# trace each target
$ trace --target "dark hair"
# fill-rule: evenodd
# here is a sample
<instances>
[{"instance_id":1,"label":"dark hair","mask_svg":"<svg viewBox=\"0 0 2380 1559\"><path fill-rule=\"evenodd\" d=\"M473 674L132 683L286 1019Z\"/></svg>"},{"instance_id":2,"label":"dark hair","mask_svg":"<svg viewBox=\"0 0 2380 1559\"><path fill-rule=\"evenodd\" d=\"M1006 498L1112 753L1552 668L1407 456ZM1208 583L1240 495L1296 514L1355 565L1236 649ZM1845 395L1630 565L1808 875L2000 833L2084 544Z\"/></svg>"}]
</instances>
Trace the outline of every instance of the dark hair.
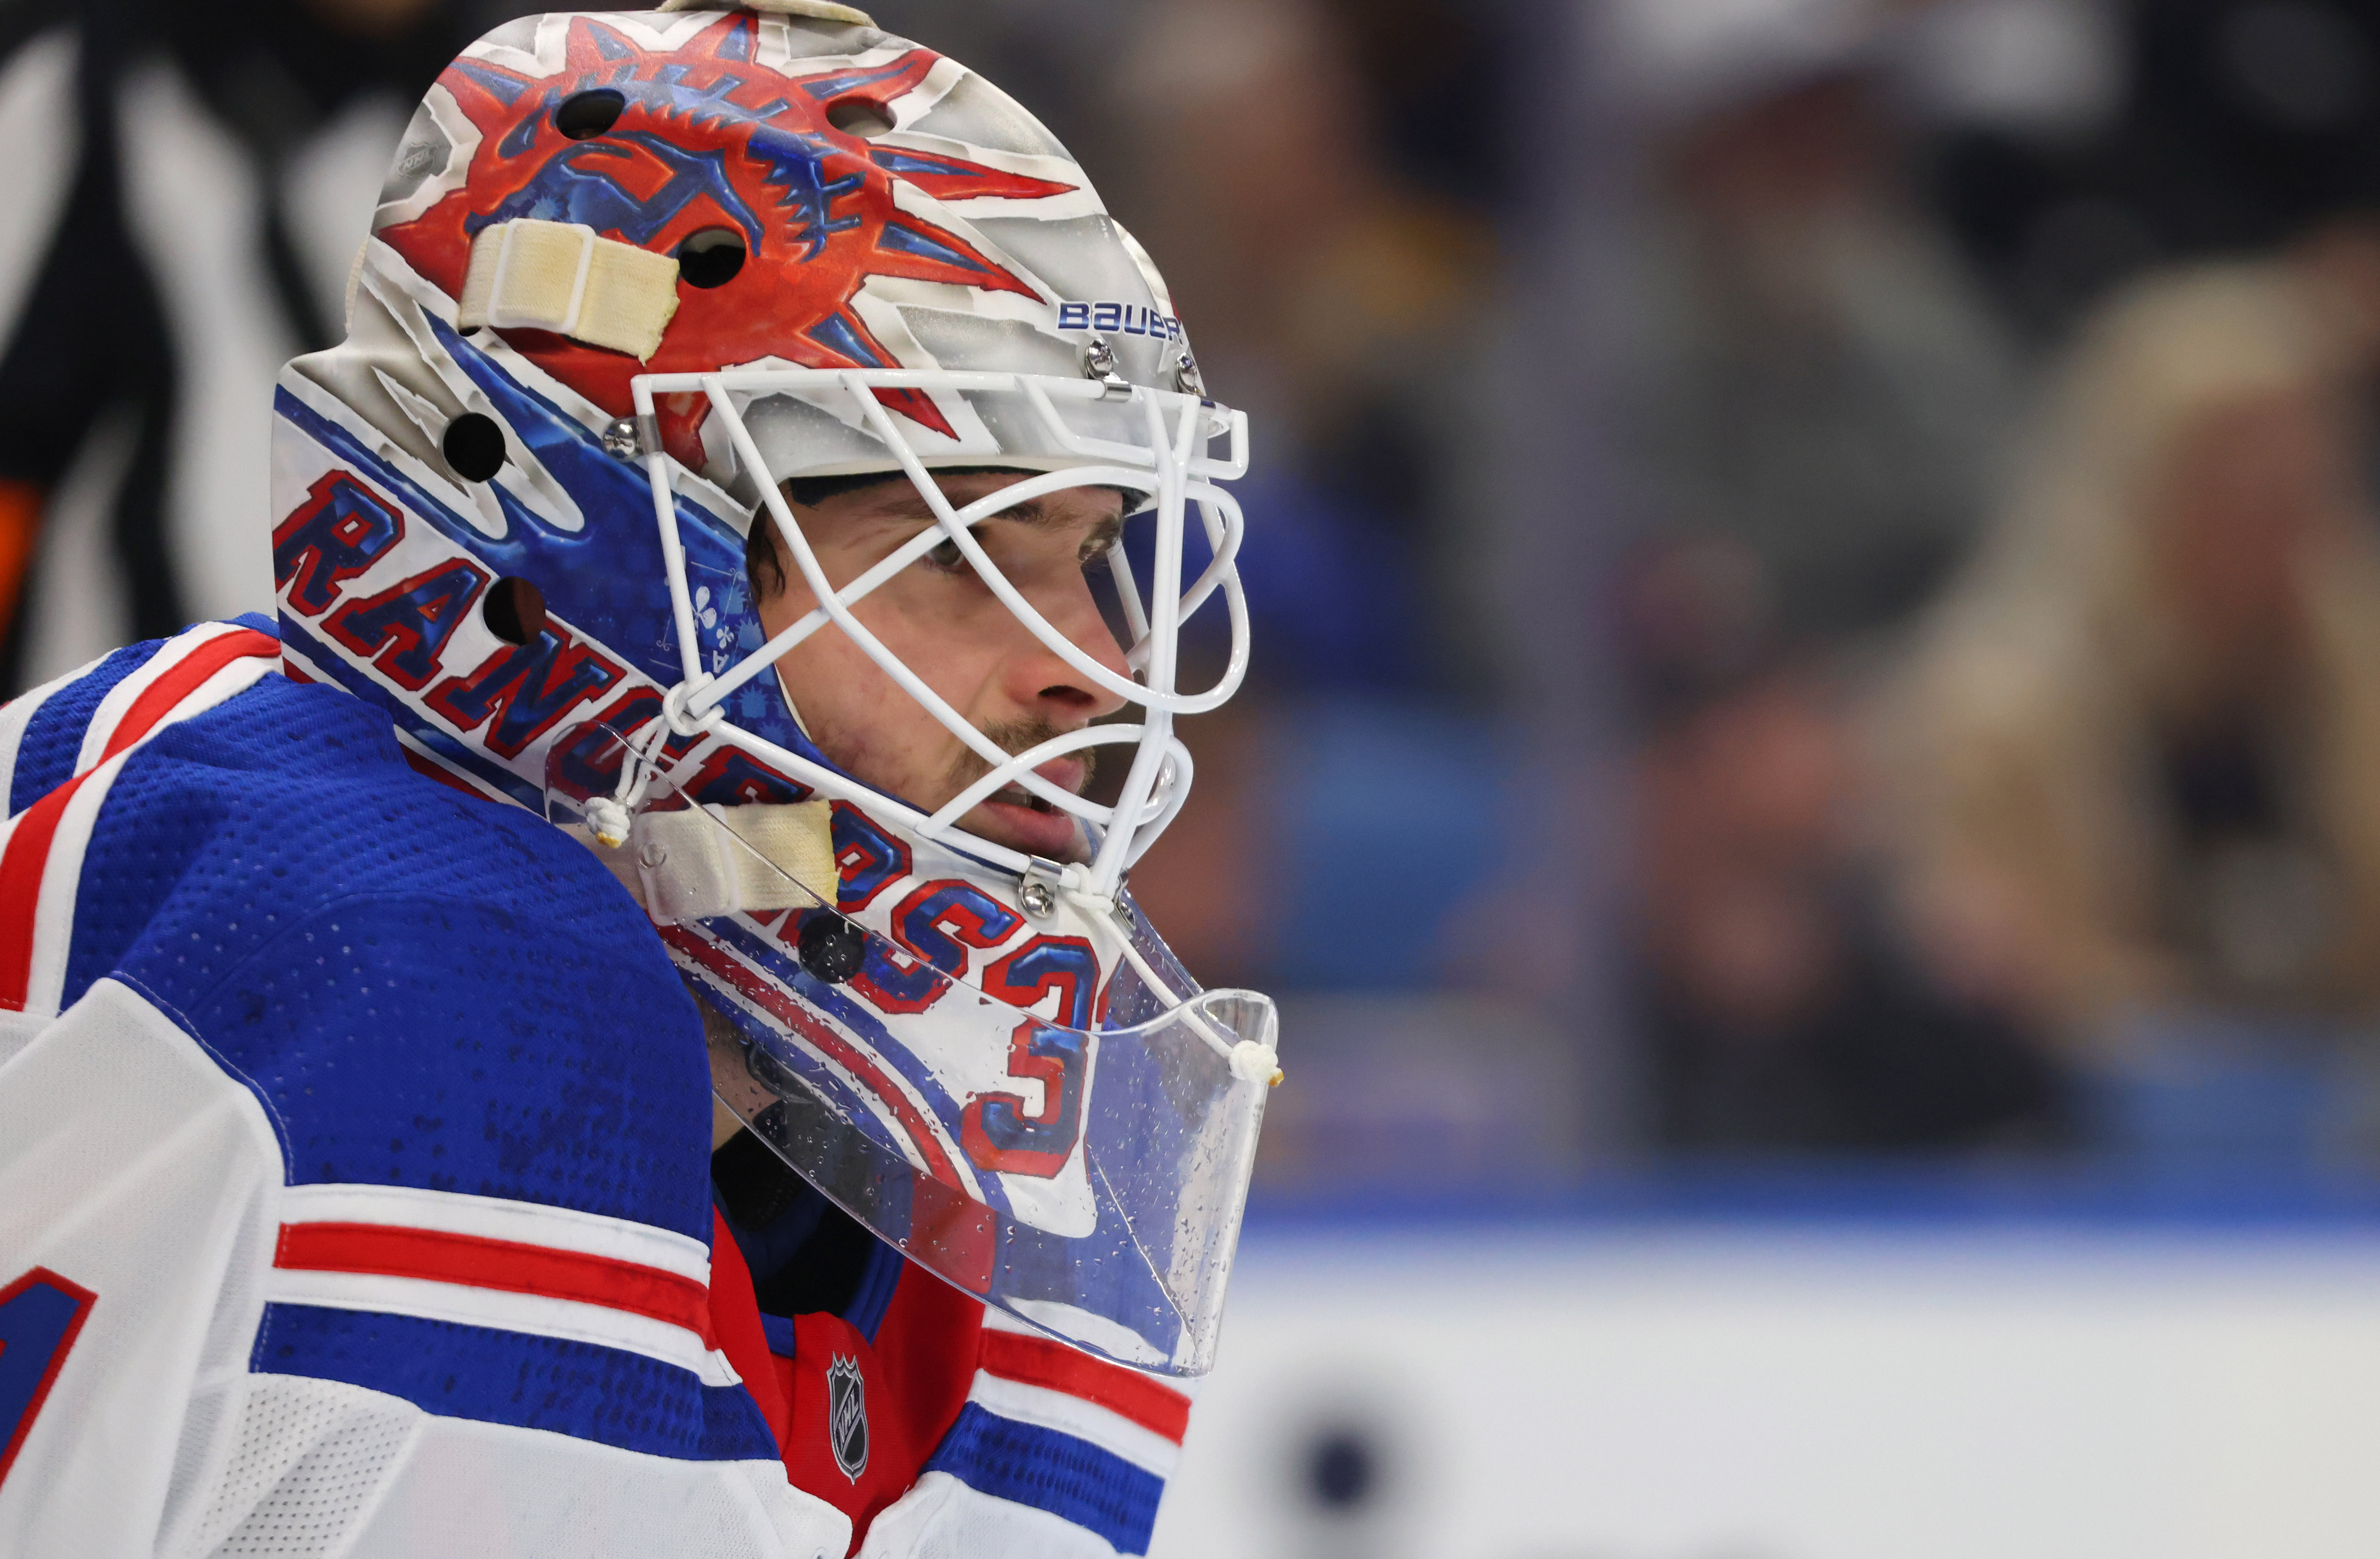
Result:
<instances>
[{"instance_id":1,"label":"dark hair","mask_svg":"<svg viewBox=\"0 0 2380 1559\"><path fill-rule=\"evenodd\" d=\"M774 522L764 501L755 508L748 527L744 558L747 576L757 599L771 598L786 587L785 560L780 550ZM810 508L834 496L888 481L908 480L898 471L861 473L790 479L780 485L790 503Z\"/></svg>"}]
</instances>

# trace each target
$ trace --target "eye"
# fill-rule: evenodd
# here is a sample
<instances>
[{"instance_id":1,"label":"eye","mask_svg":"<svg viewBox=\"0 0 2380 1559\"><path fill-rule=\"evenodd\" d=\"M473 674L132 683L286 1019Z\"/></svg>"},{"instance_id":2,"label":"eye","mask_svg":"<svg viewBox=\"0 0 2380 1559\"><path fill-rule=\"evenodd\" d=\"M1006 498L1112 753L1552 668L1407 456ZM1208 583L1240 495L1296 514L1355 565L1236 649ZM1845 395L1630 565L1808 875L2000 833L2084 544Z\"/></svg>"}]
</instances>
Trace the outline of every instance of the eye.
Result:
<instances>
[{"instance_id":1,"label":"eye","mask_svg":"<svg viewBox=\"0 0 2380 1559\"><path fill-rule=\"evenodd\" d=\"M948 573L964 572L967 566L965 556L955 541L946 539L925 554L925 559L929 566L939 571Z\"/></svg>"}]
</instances>

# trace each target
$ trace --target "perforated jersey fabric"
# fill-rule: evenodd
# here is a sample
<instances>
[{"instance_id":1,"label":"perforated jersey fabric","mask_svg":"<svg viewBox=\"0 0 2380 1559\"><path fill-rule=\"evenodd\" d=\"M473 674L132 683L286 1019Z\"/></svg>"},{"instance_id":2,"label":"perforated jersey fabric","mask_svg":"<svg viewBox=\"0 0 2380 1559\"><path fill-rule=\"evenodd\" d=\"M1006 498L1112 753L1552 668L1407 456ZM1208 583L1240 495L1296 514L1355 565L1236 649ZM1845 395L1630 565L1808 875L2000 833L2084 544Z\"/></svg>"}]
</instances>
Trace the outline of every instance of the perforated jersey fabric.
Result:
<instances>
[{"instance_id":1,"label":"perforated jersey fabric","mask_svg":"<svg viewBox=\"0 0 2380 1559\"><path fill-rule=\"evenodd\" d=\"M322 1553L357 1529L367 1504L379 1494L424 1418L382 1394L325 1382L262 1376L249 1387L227 1463L213 1491L213 1500L193 1547L228 1559Z\"/></svg>"},{"instance_id":2,"label":"perforated jersey fabric","mask_svg":"<svg viewBox=\"0 0 2380 1559\"><path fill-rule=\"evenodd\" d=\"M708 1239L706 1177L667 1171L668 1161L708 1140L709 1081L698 1017L635 904L580 846L529 814L472 800L412 773L384 716L343 693L272 677L232 702L159 736L115 783L84 861L65 993L69 1003L103 972L134 980L178 1013L255 1087L286 1130L292 1182L418 1184L623 1216Z\"/></svg>"},{"instance_id":3,"label":"perforated jersey fabric","mask_svg":"<svg viewBox=\"0 0 2380 1559\"><path fill-rule=\"evenodd\" d=\"M383 715L339 693L257 672L274 648L251 621L123 652L0 718L12 811L0 849L0 993L14 968L63 968L55 1017L17 997L0 1062L0 1272L92 1296L79 1334L57 1345L48 1393L0 1435L18 1447L0 1479L0 1554L575 1555L827 1559L850 1546L848 1520L788 1482L774 1437L709 1334L709 1079L698 1017L635 905L590 856L532 816L460 797L410 771Z\"/></svg>"},{"instance_id":4,"label":"perforated jersey fabric","mask_svg":"<svg viewBox=\"0 0 2380 1559\"><path fill-rule=\"evenodd\" d=\"M151 641L116 650L81 672L42 701L23 735L6 794L10 814L20 811L68 778L81 736L101 701L122 681L149 662L162 641Z\"/></svg>"},{"instance_id":5,"label":"perforated jersey fabric","mask_svg":"<svg viewBox=\"0 0 2380 1559\"><path fill-rule=\"evenodd\" d=\"M122 652L0 711L0 760L11 806L0 853L23 908L0 903L0 995L12 961L56 969L56 1011L0 1009L0 1282L44 1272L96 1297L40 1403L0 1479L0 1553L362 1556L723 1555L817 1559L847 1552L989 1555L1142 1553L1188 1416L1181 1393L1001 1320L865 1236L845 1285L786 1282L800 1240L754 1270L784 1315L763 1310L739 1256L714 1290L710 1080L701 1021L641 911L590 854L530 814L455 792L413 772L382 711L334 689L237 668L274 651L267 622L249 618ZM857 1475L837 1466L824 1437L836 1368L863 1375L874 1454ZM776 1434L744 1379L762 1379L786 1429Z\"/></svg>"}]
</instances>

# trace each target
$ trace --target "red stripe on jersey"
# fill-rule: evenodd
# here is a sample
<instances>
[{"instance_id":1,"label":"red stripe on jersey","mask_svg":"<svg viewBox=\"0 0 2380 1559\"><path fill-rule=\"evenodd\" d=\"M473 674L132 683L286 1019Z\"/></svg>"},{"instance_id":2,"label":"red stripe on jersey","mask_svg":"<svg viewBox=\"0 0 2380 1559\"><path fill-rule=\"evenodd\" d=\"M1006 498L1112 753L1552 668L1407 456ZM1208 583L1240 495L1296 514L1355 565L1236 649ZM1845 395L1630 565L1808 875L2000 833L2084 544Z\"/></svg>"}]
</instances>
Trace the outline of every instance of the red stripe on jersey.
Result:
<instances>
[{"instance_id":1,"label":"red stripe on jersey","mask_svg":"<svg viewBox=\"0 0 2380 1559\"><path fill-rule=\"evenodd\" d=\"M998 1377L1062 1393L1104 1407L1180 1445L1188 1426L1190 1402L1185 1396L1136 1371L1099 1360L1053 1340L986 1328L982 1334L981 1369Z\"/></svg>"},{"instance_id":2,"label":"red stripe on jersey","mask_svg":"<svg viewBox=\"0 0 2380 1559\"><path fill-rule=\"evenodd\" d=\"M87 774L75 778L51 791L23 813L0 857L0 1009L24 1011L32 959L36 911L50 847L63 812Z\"/></svg>"},{"instance_id":3,"label":"red stripe on jersey","mask_svg":"<svg viewBox=\"0 0 2380 1559\"><path fill-rule=\"evenodd\" d=\"M279 659L282 646L273 637L253 629L242 629L208 639L143 689L118 722L101 756L101 763L126 749L150 732L174 707L233 661L249 657Z\"/></svg>"},{"instance_id":4,"label":"red stripe on jersey","mask_svg":"<svg viewBox=\"0 0 2380 1559\"><path fill-rule=\"evenodd\" d=\"M0 1009L24 1011L33 955L34 923L51 846L66 807L94 768L57 786L26 810L0 855ZM160 723L175 705L231 662L253 654L279 655L279 644L268 636L253 630L241 630L207 640L140 694L112 734L102 761L125 750Z\"/></svg>"},{"instance_id":5,"label":"red stripe on jersey","mask_svg":"<svg viewBox=\"0 0 2380 1559\"><path fill-rule=\"evenodd\" d=\"M391 1225L327 1222L283 1224L273 1263L278 1268L402 1277L594 1304L674 1324L700 1335L706 1346L714 1346L707 1286L687 1277L638 1263L489 1237Z\"/></svg>"}]
</instances>

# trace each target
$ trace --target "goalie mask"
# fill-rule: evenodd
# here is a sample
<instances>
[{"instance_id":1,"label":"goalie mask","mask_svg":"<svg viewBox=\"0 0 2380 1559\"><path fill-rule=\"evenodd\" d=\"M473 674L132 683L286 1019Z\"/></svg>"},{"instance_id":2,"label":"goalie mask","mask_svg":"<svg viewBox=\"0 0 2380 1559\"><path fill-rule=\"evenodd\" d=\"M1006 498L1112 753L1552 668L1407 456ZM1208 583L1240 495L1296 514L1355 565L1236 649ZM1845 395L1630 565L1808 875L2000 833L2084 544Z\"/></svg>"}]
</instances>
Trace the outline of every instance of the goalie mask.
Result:
<instances>
[{"instance_id":1,"label":"goalie mask","mask_svg":"<svg viewBox=\"0 0 2380 1559\"><path fill-rule=\"evenodd\" d=\"M718 1094L795 1169L911 1260L1026 1321L1118 1361L1184 1375L1208 1368L1274 1049L1271 1004L1249 992L1201 993L1132 906L1123 875L1183 805L1193 768L1172 722L1226 700L1246 664L1246 615L1234 566L1242 516L1222 483L1245 469L1245 418L1208 399L1160 277L1048 131L981 78L825 0L768 0L763 8L535 16L497 28L444 71L410 123L351 284L346 341L288 365L275 396L273 554L287 669L383 705L416 768L577 831L638 897L707 1011ZM935 551L960 558L1032 639L1123 713L1012 750L970 722L861 622L867 596ZM842 635L963 748L978 777L926 811L864 781L813 742L777 662L819 634ZM978 532L1014 505L1083 488L1126 492L1124 534L1107 549L1123 641L1101 654L1065 636L999 567ZM930 521L853 579L831 579L784 494L789 480L876 475L912 485ZM963 826L988 798L1022 794L1075 821L1075 848L1035 857ZM812 608L770 635L744 568L749 526L774 526L778 557ZM1182 623L1203 610L1226 627L1230 652L1209 686L1178 684ZM1050 776L1100 746L1123 774L1114 800L1092 801ZM1025 473L965 505L944 496L937 469Z\"/></svg>"}]
</instances>

